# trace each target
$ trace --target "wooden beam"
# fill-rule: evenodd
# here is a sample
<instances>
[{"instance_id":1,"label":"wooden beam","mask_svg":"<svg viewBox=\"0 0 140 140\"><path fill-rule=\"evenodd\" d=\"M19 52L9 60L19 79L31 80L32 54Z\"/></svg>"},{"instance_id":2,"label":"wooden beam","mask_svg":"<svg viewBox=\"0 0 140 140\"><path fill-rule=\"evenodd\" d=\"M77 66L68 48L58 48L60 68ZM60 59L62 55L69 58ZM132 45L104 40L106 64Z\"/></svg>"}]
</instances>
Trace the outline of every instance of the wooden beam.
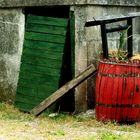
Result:
<instances>
[{"instance_id":1,"label":"wooden beam","mask_svg":"<svg viewBox=\"0 0 140 140\"><path fill-rule=\"evenodd\" d=\"M126 15L128 16L120 15L112 15L106 16L95 18L93 18L93 19L86 22L85 25L87 27L99 25L101 25L103 21L106 25L107 24L116 22L123 21L129 19L135 18L140 16L140 15L139 11L138 14L136 11L135 15L131 14L133 15Z\"/></svg>"},{"instance_id":2,"label":"wooden beam","mask_svg":"<svg viewBox=\"0 0 140 140\"><path fill-rule=\"evenodd\" d=\"M38 115L55 102L70 90L74 88L84 81L91 76L91 75L96 74L97 71L93 65L93 64L91 65L84 71L79 75L72 80L67 83L55 92L50 96L43 101L37 106L30 111L30 113L37 116Z\"/></svg>"},{"instance_id":3,"label":"wooden beam","mask_svg":"<svg viewBox=\"0 0 140 140\"><path fill-rule=\"evenodd\" d=\"M128 28L129 26L127 33L127 44L128 58L129 58L133 56L133 32L132 19L128 19L127 22Z\"/></svg>"},{"instance_id":4,"label":"wooden beam","mask_svg":"<svg viewBox=\"0 0 140 140\"><path fill-rule=\"evenodd\" d=\"M107 38L106 25L104 22L102 22L101 27L101 31L102 41L103 55L104 58L108 59L108 55L109 57L108 52L108 43Z\"/></svg>"},{"instance_id":5,"label":"wooden beam","mask_svg":"<svg viewBox=\"0 0 140 140\"><path fill-rule=\"evenodd\" d=\"M108 33L120 31L125 30L127 30L129 26L127 25L123 25L125 26L120 26L112 28L106 28L106 32Z\"/></svg>"}]
</instances>

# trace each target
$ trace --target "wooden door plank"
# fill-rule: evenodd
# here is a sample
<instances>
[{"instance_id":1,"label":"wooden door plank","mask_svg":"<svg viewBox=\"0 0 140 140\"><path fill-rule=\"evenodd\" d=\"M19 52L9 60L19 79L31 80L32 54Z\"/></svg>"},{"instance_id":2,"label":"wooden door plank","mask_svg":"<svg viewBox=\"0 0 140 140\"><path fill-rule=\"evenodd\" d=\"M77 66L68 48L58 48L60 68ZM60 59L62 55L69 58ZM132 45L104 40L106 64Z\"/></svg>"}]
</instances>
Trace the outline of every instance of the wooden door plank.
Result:
<instances>
[{"instance_id":1,"label":"wooden door plank","mask_svg":"<svg viewBox=\"0 0 140 140\"><path fill-rule=\"evenodd\" d=\"M23 63L22 62L21 67L22 71L19 73L23 73L21 72L25 73L23 72L28 73L32 73L41 75L44 74L42 75L47 75L56 77L60 77L61 69L57 69L49 67L46 67L34 65ZM20 76L22 74L18 75Z\"/></svg>"},{"instance_id":2,"label":"wooden door plank","mask_svg":"<svg viewBox=\"0 0 140 140\"><path fill-rule=\"evenodd\" d=\"M50 17L37 16L29 15L27 21L29 23L34 23L48 25L52 25L60 27L66 27L68 23L68 19L60 18L58 18L54 17L56 18Z\"/></svg>"},{"instance_id":3,"label":"wooden door plank","mask_svg":"<svg viewBox=\"0 0 140 140\"><path fill-rule=\"evenodd\" d=\"M50 42L43 41L45 42L42 41L30 40L25 39L27 40L24 41L24 48L36 49L41 50L48 51L57 52L55 53L60 52L60 53L63 52L64 44L61 44Z\"/></svg>"},{"instance_id":4,"label":"wooden door plank","mask_svg":"<svg viewBox=\"0 0 140 140\"><path fill-rule=\"evenodd\" d=\"M44 59L47 59L58 60L62 61L63 53L64 52L57 52L53 51L55 52L49 51L39 50L33 51L32 49L28 48L24 48L23 52L23 56L25 53L25 55L32 56Z\"/></svg>"},{"instance_id":5,"label":"wooden door plank","mask_svg":"<svg viewBox=\"0 0 140 140\"><path fill-rule=\"evenodd\" d=\"M51 59L53 60L46 59L48 60L40 58L30 55L32 56L28 55L25 55L25 53L22 57L21 62L25 64L29 64L34 65L45 67L48 68L46 67L57 69L61 69L62 60L60 61L59 59L58 61Z\"/></svg>"},{"instance_id":6,"label":"wooden door plank","mask_svg":"<svg viewBox=\"0 0 140 140\"><path fill-rule=\"evenodd\" d=\"M49 25L45 25L32 23L28 23L26 26L26 31L31 32L37 32L42 33L53 34L65 36L67 29L66 27L60 27Z\"/></svg>"},{"instance_id":7,"label":"wooden door plank","mask_svg":"<svg viewBox=\"0 0 140 140\"><path fill-rule=\"evenodd\" d=\"M43 41L57 43L64 44L65 42L65 37L60 35L49 34L45 34L32 32L25 32L25 39L34 40L39 41Z\"/></svg>"}]
</instances>

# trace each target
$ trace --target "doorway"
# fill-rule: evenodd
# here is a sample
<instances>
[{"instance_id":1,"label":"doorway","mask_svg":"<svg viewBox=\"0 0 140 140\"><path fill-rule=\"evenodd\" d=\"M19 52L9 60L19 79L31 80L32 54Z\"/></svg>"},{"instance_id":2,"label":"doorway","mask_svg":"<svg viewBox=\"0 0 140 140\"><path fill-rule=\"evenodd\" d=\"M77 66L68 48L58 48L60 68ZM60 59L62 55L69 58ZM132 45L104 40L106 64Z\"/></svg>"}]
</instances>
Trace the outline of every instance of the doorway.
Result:
<instances>
[{"instance_id":1,"label":"doorway","mask_svg":"<svg viewBox=\"0 0 140 140\"><path fill-rule=\"evenodd\" d=\"M74 32L74 26L73 22L74 16L73 17L69 6L59 6L57 7L35 7L25 8L26 23L25 32L25 37L22 57L21 61L21 67L19 76L19 80L17 89L16 102L16 106L25 111L29 111L43 100L49 96L60 87L73 78L74 74L74 38L73 33L71 36L71 32ZM55 110L52 106L54 112L54 110L73 112L74 110L75 103L74 100L74 92L70 91L68 94L63 97L55 104Z\"/></svg>"}]
</instances>

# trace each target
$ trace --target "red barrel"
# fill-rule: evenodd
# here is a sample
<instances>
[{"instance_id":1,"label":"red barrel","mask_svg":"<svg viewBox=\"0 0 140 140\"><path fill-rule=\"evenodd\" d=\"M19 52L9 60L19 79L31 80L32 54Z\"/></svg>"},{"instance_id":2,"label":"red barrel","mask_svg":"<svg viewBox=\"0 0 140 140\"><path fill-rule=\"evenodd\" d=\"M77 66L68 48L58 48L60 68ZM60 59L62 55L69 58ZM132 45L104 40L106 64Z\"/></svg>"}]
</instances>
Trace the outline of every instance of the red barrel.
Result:
<instances>
[{"instance_id":1,"label":"red barrel","mask_svg":"<svg viewBox=\"0 0 140 140\"><path fill-rule=\"evenodd\" d=\"M96 81L96 116L97 120L106 121L108 120L120 122L133 122L140 121L140 63L114 63L102 61L100 61L98 71L98 75Z\"/></svg>"}]
</instances>

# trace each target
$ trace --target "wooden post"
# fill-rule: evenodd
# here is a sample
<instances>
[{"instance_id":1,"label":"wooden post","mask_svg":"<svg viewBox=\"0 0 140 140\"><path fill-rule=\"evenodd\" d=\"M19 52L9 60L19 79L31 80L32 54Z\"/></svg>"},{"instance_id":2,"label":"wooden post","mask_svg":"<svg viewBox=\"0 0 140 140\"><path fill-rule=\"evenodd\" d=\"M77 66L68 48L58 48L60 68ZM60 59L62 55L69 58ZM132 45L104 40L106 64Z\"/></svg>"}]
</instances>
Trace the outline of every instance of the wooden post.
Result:
<instances>
[{"instance_id":1,"label":"wooden post","mask_svg":"<svg viewBox=\"0 0 140 140\"><path fill-rule=\"evenodd\" d=\"M48 107L54 103L56 101L70 90L76 87L77 86L92 75L95 74L96 74L97 69L96 71L95 68L93 65L93 64L91 65L84 71L79 75L72 80L67 83L55 92L50 96L43 101L37 106L30 111L30 113L37 116L38 115L42 113L40 112L42 112Z\"/></svg>"},{"instance_id":2,"label":"wooden post","mask_svg":"<svg viewBox=\"0 0 140 140\"><path fill-rule=\"evenodd\" d=\"M107 59L108 59L108 45L107 38L106 25L104 22L102 22L101 27L101 31L102 41L103 53L103 57Z\"/></svg>"},{"instance_id":3,"label":"wooden post","mask_svg":"<svg viewBox=\"0 0 140 140\"><path fill-rule=\"evenodd\" d=\"M133 56L133 31L132 22L132 18L129 18L127 21L127 26L128 24L129 28L127 32L127 38L128 36L127 43L128 57L129 58Z\"/></svg>"}]
</instances>

